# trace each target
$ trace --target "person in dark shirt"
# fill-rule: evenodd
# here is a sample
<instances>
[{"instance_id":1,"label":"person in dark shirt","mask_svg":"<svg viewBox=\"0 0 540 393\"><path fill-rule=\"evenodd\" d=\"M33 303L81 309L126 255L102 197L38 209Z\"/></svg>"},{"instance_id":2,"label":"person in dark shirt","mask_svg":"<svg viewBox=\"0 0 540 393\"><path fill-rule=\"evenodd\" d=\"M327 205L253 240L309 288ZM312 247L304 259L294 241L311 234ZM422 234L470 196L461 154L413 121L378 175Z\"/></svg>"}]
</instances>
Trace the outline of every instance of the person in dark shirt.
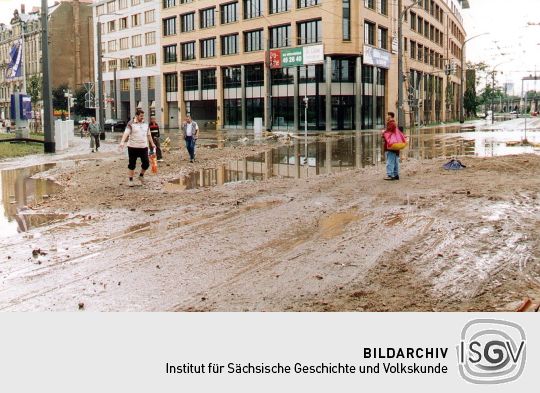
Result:
<instances>
[{"instance_id":1,"label":"person in dark shirt","mask_svg":"<svg viewBox=\"0 0 540 393\"><path fill-rule=\"evenodd\" d=\"M150 119L149 127L151 134L153 140L156 146L156 150L157 160L160 162L164 161L163 160L162 155L162 151L160 145L160 140L159 142L160 134L159 125L158 125L154 116L153 115Z\"/></svg>"}]
</instances>

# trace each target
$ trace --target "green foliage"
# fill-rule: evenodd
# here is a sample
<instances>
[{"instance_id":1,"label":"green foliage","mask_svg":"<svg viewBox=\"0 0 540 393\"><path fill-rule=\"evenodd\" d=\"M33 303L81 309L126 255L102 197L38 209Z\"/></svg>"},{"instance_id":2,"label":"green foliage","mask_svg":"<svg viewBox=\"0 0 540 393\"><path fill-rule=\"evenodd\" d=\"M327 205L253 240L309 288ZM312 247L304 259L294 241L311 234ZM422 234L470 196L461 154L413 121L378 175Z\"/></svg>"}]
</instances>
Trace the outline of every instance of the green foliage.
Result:
<instances>
[{"instance_id":1,"label":"green foliage","mask_svg":"<svg viewBox=\"0 0 540 393\"><path fill-rule=\"evenodd\" d=\"M76 100L75 104L72 109L73 113L79 116L84 117L91 117L95 116L95 109L89 108L85 108L85 97L86 91L84 88L80 88L75 91L74 96Z\"/></svg>"},{"instance_id":2,"label":"green foliage","mask_svg":"<svg viewBox=\"0 0 540 393\"><path fill-rule=\"evenodd\" d=\"M28 79L27 84L27 92L31 99L31 101L34 106L40 101L41 97L42 84L42 80L41 76L37 75L33 75Z\"/></svg>"},{"instance_id":3,"label":"green foliage","mask_svg":"<svg viewBox=\"0 0 540 393\"><path fill-rule=\"evenodd\" d=\"M64 84L52 89L52 98L53 106L54 110L63 110L67 111L67 99L64 95L64 91L68 91L68 85Z\"/></svg>"}]
</instances>

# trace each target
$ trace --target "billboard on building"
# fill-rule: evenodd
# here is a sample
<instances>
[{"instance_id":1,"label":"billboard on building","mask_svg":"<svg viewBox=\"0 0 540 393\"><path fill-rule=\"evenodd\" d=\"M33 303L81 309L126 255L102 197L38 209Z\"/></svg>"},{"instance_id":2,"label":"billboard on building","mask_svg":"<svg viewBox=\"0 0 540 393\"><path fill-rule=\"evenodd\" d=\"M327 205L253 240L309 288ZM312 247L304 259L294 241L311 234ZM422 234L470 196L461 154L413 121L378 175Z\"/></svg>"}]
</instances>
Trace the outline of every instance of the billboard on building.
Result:
<instances>
[{"instance_id":1,"label":"billboard on building","mask_svg":"<svg viewBox=\"0 0 540 393\"><path fill-rule=\"evenodd\" d=\"M365 45L364 47L363 60L363 64L370 65L382 68L389 69L391 64L391 56L389 52L380 49Z\"/></svg>"},{"instance_id":2,"label":"billboard on building","mask_svg":"<svg viewBox=\"0 0 540 393\"><path fill-rule=\"evenodd\" d=\"M324 60L324 49L323 45L313 45L301 47L282 49L275 49L270 51L270 68L274 69L307 65L316 64L321 64Z\"/></svg>"}]
</instances>

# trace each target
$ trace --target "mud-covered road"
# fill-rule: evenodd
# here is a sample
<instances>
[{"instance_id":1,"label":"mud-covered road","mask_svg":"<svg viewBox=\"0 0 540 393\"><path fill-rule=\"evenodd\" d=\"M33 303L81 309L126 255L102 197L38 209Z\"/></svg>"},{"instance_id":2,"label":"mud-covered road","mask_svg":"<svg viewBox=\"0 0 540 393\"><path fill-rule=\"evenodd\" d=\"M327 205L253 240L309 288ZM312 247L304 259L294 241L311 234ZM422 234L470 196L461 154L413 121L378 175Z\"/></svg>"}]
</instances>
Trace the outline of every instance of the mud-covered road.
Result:
<instances>
[{"instance_id":1,"label":"mud-covered road","mask_svg":"<svg viewBox=\"0 0 540 393\"><path fill-rule=\"evenodd\" d=\"M172 311L474 311L513 310L523 297L540 298L540 156L534 154L488 158L464 158L467 169L450 173L441 168L446 159L404 161L400 182L384 182L382 166L372 166L303 179L272 178L261 181L245 181L208 188L183 190L167 187L167 181L189 165L170 153L158 176L149 176L145 187L127 188L124 174L126 161L110 148L103 153L82 155L75 166L61 166L44 173L65 187L33 208L39 212L69 213L67 219L25 233L0 239L0 310ZM266 146L199 150L199 161L191 169L219 164L220 160L243 157L265 150Z\"/></svg>"}]
</instances>

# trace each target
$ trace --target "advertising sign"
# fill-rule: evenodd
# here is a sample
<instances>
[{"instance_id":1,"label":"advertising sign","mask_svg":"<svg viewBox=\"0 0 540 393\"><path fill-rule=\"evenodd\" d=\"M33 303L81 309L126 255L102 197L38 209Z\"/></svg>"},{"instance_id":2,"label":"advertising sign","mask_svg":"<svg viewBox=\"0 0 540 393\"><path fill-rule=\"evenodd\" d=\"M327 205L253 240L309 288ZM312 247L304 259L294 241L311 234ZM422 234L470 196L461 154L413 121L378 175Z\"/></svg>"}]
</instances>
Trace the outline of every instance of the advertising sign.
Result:
<instances>
[{"instance_id":1,"label":"advertising sign","mask_svg":"<svg viewBox=\"0 0 540 393\"><path fill-rule=\"evenodd\" d=\"M312 64L322 63L324 60L324 50L323 45L312 45L314 46L309 46L294 48L280 49L270 50L270 68L275 69L289 67L293 67Z\"/></svg>"},{"instance_id":2,"label":"advertising sign","mask_svg":"<svg viewBox=\"0 0 540 393\"><path fill-rule=\"evenodd\" d=\"M391 56L389 52L365 45L364 48L364 52L363 63L368 65L372 65L378 67L389 69L391 64Z\"/></svg>"}]
</instances>

